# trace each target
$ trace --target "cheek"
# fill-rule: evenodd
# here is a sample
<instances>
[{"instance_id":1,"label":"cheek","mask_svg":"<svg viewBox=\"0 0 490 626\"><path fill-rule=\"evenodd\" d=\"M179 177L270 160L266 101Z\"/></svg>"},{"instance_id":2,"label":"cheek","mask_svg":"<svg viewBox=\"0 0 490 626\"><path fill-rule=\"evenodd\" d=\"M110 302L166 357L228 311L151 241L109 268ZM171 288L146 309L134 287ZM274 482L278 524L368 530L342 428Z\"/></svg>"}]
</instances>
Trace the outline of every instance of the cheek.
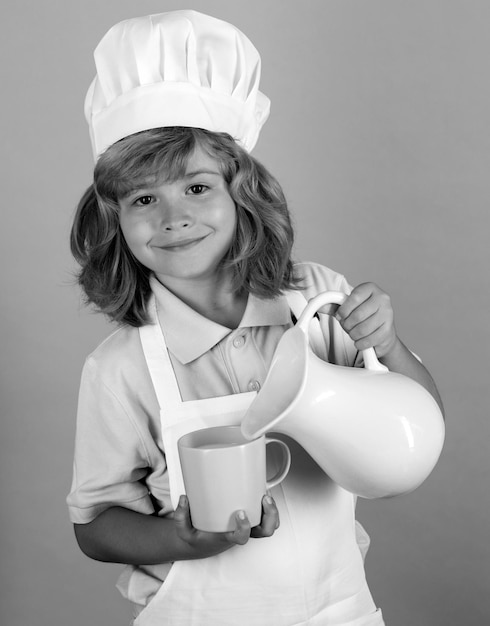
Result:
<instances>
[{"instance_id":1,"label":"cheek","mask_svg":"<svg viewBox=\"0 0 490 626\"><path fill-rule=\"evenodd\" d=\"M231 200L222 207L221 212L220 219L222 223L227 225L229 229L235 231L237 220L237 210L234 202L230 199Z\"/></svg>"},{"instance_id":2,"label":"cheek","mask_svg":"<svg viewBox=\"0 0 490 626\"><path fill-rule=\"evenodd\" d=\"M148 237L145 237L144 233L142 232L141 225L137 223L132 223L132 221L124 220L120 220L120 228L122 236L129 250L137 260L144 264L145 262L145 256L148 250L146 244Z\"/></svg>"},{"instance_id":3,"label":"cheek","mask_svg":"<svg viewBox=\"0 0 490 626\"><path fill-rule=\"evenodd\" d=\"M145 239L145 234L148 230L148 225L145 220L137 219L129 215L121 214L120 216L119 223L121 231L128 245L137 245Z\"/></svg>"}]
</instances>

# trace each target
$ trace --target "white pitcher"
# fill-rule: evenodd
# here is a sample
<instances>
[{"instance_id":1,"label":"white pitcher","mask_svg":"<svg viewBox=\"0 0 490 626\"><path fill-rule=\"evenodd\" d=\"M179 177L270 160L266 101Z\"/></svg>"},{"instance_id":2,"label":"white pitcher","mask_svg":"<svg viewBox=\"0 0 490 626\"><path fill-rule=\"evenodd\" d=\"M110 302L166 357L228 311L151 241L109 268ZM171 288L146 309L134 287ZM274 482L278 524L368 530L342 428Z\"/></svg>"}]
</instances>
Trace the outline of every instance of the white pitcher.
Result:
<instances>
[{"instance_id":1,"label":"white pitcher","mask_svg":"<svg viewBox=\"0 0 490 626\"><path fill-rule=\"evenodd\" d=\"M308 327L317 310L329 303L342 304L347 296L339 292L325 292L311 299L295 326L285 333L278 344L269 372L262 388L246 413L241 426L244 436L251 439L270 431L282 433L296 440L334 481L347 490L365 498L387 497L411 491L420 485L431 473L441 453L445 434L443 416L436 401L424 387L406 376L391 372L379 362L373 348L363 351L365 368L347 367L326 363L315 355L309 346Z\"/></svg>"}]
</instances>

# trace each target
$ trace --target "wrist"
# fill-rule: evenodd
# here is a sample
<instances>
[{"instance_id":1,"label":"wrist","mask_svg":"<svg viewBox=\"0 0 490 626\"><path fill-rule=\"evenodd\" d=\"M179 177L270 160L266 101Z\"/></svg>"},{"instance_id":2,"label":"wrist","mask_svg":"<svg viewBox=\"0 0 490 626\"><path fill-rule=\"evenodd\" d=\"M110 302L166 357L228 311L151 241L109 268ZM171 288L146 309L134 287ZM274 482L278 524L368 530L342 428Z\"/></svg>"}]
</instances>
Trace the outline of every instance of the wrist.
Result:
<instances>
[{"instance_id":1,"label":"wrist","mask_svg":"<svg viewBox=\"0 0 490 626\"><path fill-rule=\"evenodd\" d=\"M389 361L401 354L404 348L403 344L396 334L389 343L379 346L375 347L376 354L381 363L388 365L384 361Z\"/></svg>"}]
</instances>

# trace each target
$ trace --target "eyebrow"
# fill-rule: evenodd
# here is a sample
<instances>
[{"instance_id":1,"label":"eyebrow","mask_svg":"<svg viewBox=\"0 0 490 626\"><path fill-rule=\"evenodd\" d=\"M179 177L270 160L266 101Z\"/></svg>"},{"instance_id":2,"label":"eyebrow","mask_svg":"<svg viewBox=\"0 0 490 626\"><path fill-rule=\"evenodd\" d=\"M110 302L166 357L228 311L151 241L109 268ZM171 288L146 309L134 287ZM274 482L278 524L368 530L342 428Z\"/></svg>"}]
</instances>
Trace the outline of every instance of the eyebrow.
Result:
<instances>
[{"instance_id":1,"label":"eyebrow","mask_svg":"<svg viewBox=\"0 0 490 626\"><path fill-rule=\"evenodd\" d=\"M220 171L214 170L202 169L198 169L200 170L195 170L188 172L187 172L181 177L184 178L191 178L198 175L207 174L220 176L222 175Z\"/></svg>"}]
</instances>

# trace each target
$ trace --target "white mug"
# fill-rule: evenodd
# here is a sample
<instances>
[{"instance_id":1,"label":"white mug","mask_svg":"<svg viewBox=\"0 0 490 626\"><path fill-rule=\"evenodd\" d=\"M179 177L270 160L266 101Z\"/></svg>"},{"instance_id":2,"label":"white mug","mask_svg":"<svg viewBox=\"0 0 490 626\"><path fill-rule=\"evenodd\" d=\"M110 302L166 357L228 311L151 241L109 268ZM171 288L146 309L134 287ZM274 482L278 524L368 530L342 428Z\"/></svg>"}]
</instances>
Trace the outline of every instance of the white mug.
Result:
<instances>
[{"instance_id":1,"label":"white mug","mask_svg":"<svg viewBox=\"0 0 490 626\"><path fill-rule=\"evenodd\" d=\"M281 482L288 473L291 461L291 455L288 447L283 441L263 436L250 440L244 437L239 426L219 426L190 432L179 439L178 447L185 488L189 502L192 524L197 529L210 532L224 532L233 530L236 526L235 513L239 510L245 511L252 527L260 523L262 512L262 499L267 490ZM266 473L266 446L273 443L282 448L282 464L275 476L267 480Z\"/></svg>"}]
</instances>

